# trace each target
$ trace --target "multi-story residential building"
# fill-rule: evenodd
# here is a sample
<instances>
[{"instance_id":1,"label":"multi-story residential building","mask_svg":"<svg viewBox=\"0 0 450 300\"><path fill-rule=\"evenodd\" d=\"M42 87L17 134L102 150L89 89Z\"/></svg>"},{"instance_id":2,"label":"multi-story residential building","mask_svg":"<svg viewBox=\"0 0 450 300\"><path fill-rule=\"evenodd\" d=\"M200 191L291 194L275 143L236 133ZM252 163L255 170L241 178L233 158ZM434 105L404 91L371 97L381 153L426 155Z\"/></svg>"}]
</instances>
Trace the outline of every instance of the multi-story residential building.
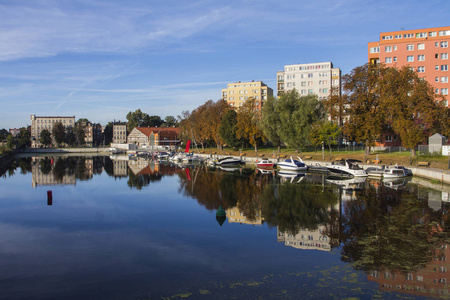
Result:
<instances>
[{"instance_id":1,"label":"multi-story residential building","mask_svg":"<svg viewBox=\"0 0 450 300\"><path fill-rule=\"evenodd\" d=\"M261 81L244 82L240 82L228 84L226 89L222 89L222 98L227 101L228 104L233 107L238 107L242 106L247 99L253 98L255 101L255 110L261 110L263 103L269 96L273 96L273 90Z\"/></svg>"},{"instance_id":2,"label":"multi-story residential building","mask_svg":"<svg viewBox=\"0 0 450 300\"><path fill-rule=\"evenodd\" d=\"M277 96L280 97L283 92L296 89L301 96L305 96L311 94L316 94L319 98L321 100L326 98L332 94L341 95L341 70L338 68L334 68L332 62L321 62L317 63L284 65L284 71L277 71Z\"/></svg>"},{"instance_id":3,"label":"multi-story residential building","mask_svg":"<svg viewBox=\"0 0 450 300\"><path fill-rule=\"evenodd\" d=\"M16 128L12 128L14 129L9 129L9 133L14 137L18 135L20 133L20 129Z\"/></svg>"},{"instance_id":4,"label":"multi-story residential building","mask_svg":"<svg viewBox=\"0 0 450 300\"><path fill-rule=\"evenodd\" d=\"M75 116L44 116L40 117L35 115L31 115L31 142L32 140L31 147L40 147L41 143L39 142L40 134L42 130L47 129L51 134L53 127L56 123L62 123L66 127L73 127L75 123Z\"/></svg>"},{"instance_id":5,"label":"multi-story residential building","mask_svg":"<svg viewBox=\"0 0 450 300\"><path fill-rule=\"evenodd\" d=\"M100 145L103 140L102 132L102 128L101 124L97 123L85 122L81 122L81 124L80 125L84 127L85 135L85 141L86 145L91 146L96 146Z\"/></svg>"},{"instance_id":6,"label":"multi-story residential building","mask_svg":"<svg viewBox=\"0 0 450 300\"><path fill-rule=\"evenodd\" d=\"M120 122L114 122L113 125L113 138L112 143L119 144L123 144L127 142L127 124L126 122L122 122L118 121Z\"/></svg>"},{"instance_id":7,"label":"multi-story residential building","mask_svg":"<svg viewBox=\"0 0 450 300\"><path fill-rule=\"evenodd\" d=\"M444 27L386 32L380 32L379 41L368 43L368 59L369 63L383 63L387 66L399 67L408 66L418 72L419 76L426 79L435 89L435 93L445 96L444 105L449 106L448 100L449 80L450 75L449 68L449 60L450 26Z\"/></svg>"}]
</instances>

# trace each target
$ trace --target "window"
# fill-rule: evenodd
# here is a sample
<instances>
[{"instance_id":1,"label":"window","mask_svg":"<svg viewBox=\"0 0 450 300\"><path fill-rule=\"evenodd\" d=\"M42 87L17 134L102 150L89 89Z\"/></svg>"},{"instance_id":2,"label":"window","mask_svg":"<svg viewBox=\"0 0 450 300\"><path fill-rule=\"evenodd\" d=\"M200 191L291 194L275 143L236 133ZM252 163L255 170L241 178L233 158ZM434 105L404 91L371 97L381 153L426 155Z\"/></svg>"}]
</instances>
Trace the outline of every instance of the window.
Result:
<instances>
[{"instance_id":1,"label":"window","mask_svg":"<svg viewBox=\"0 0 450 300\"><path fill-rule=\"evenodd\" d=\"M448 59L448 53L441 53L441 59Z\"/></svg>"},{"instance_id":2,"label":"window","mask_svg":"<svg viewBox=\"0 0 450 300\"><path fill-rule=\"evenodd\" d=\"M421 43L419 44L418 45L417 49L420 50L424 50L425 48L425 44Z\"/></svg>"},{"instance_id":3,"label":"window","mask_svg":"<svg viewBox=\"0 0 450 300\"><path fill-rule=\"evenodd\" d=\"M407 44L407 51L411 51L414 50L414 45L412 44Z\"/></svg>"},{"instance_id":4,"label":"window","mask_svg":"<svg viewBox=\"0 0 450 300\"><path fill-rule=\"evenodd\" d=\"M429 32L429 37L436 37L437 36L437 32Z\"/></svg>"},{"instance_id":5,"label":"window","mask_svg":"<svg viewBox=\"0 0 450 300\"><path fill-rule=\"evenodd\" d=\"M425 55L418 55L418 61L425 61Z\"/></svg>"},{"instance_id":6,"label":"window","mask_svg":"<svg viewBox=\"0 0 450 300\"><path fill-rule=\"evenodd\" d=\"M370 53L379 53L379 47L371 47L370 49Z\"/></svg>"},{"instance_id":7,"label":"window","mask_svg":"<svg viewBox=\"0 0 450 300\"><path fill-rule=\"evenodd\" d=\"M417 71L420 73L424 73L425 71L425 67L423 66L419 66Z\"/></svg>"},{"instance_id":8,"label":"window","mask_svg":"<svg viewBox=\"0 0 450 300\"><path fill-rule=\"evenodd\" d=\"M385 59L385 63L392 63L392 57L386 57Z\"/></svg>"},{"instance_id":9,"label":"window","mask_svg":"<svg viewBox=\"0 0 450 300\"><path fill-rule=\"evenodd\" d=\"M415 37L415 34L413 33L409 34L404 34L404 38L411 38Z\"/></svg>"},{"instance_id":10,"label":"window","mask_svg":"<svg viewBox=\"0 0 450 300\"><path fill-rule=\"evenodd\" d=\"M427 33L417 33L416 36L416 38L426 38L427 37Z\"/></svg>"},{"instance_id":11,"label":"window","mask_svg":"<svg viewBox=\"0 0 450 300\"><path fill-rule=\"evenodd\" d=\"M393 36L382 36L382 40L389 40L393 39Z\"/></svg>"},{"instance_id":12,"label":"window","mask_svg":"<svg viewBox=\"0 0 450 300\"><path fill-rule=\"evenodd\" d=\"M442 88L441 90L441 94L444 95L448 95L448 88Z\"/></svg>"},{"instance_id":13,"label":"window","mask_svg":"<svg viewBox=\"0 0 450 300\"><path fill-rule=\"evenodd\" d=\"M448 42L446 41L444 41L440 43L440 46L443 48L447 48L448 46Z\"/></svg>"},{"instance_id":14,"label":"window","mask_svg":"<svg viewBox=\"0 0 450 300\"><path fill-rule=\"evenodd\" d=\"M308 76L308 78L313 78L313 73L309 73Z\"/></svg>"},{"instance_id":15,"label":"window","mask_svg":"<svg viewBox=\"0 0 450 300\"><path fill-rule=\"evenodd\" d=\"M435 77L435 82L439 82L439 77Z\"/></svg>"},{"instance_id":16,"label":"window","mask_svg":"<svg viewBox=\"0 0 450 300\"><path fill-rule=\"evenodd\" d=\"M448 65L441 65L441 71L448 71Z\"/></svg>"},{"instance_id":17,"label":"window","mask_svg":"<svg viewBox=\"0 0 450 300\"><path fill-rule=\"evenodd\" d=\"M401 33L400 35L395 35L395 39L401 39L402 37Z\"/></svg>"},{"instance_id":18,"label":"window","mask_svg":"<svg viewBox=\"0 0 450 300\"><path fill-rule=\"evenodd\" d=\"M445 77L441 77L441 82L444 83L448 83L448 78L446 75Z\"/></svg>"},{"instance_id":19,"label":"window","mask_svg":"<svg viewBox=\"0 0 450 300\"><path fill-rule=\"evenodd\" d=\"M301 86L306 86L306 81L302 81L301 84Z\"/></svg>"},{"instance_id":20,"label":"window","mask_svg":"<svg viewBox=\"0 0 450 300\"><path fill-rule=\"evenodd\" d=\"M414 56L410 55L411 56L407 56L407 62L414 62Z\"/></svg>"},{"instance_id":21,"label":"window","mask_svg":"<svg viewBox=\"0 0 450 300\"><path fill-rule=\"evenodd\" d=\"M450 30L446 30L442 31L439 31L439 36L446 36L450 35Z\"/></svg>"},{"instance_id":22,"label":"window","mask_svg":"<svg viewBox=\"0 0 450 300\"><path fill-rule=\"evenodd\" d=\"M439 65L435 65L435 70L439 70Z\"/></svg>"},{"instance_id":23,"label":"window","mask_svg":"<svg viewBox=\"0 0 450 300\"><path fill-rule=\"evenodd\" d=\"M396 62L397 62L397 57L393 57L393 61Z\"/></svg>"},{"instance_id":24,"label":"window","mask_svg":"<svg viewBox=\"0 0 450 300\"><path fill-rule=\"evenodd\" d=\"M439 42L435 42L435 47L439 47Z\"/></svg>"},{"instance_id":25,"label":"window","mask_svg":"<svg viewBox=\"0 0 450 300\"><path fill-rule=\"evenodd\" d=\"M392 46L385 46L385 52L392 52Z\"/></svg>"},{"instance_id":26,"label":"window","mask_svg":"<svg viewBox=\"0 0 450 300\"><path fill-rule=\"evenodd\" d=\"M395 44L393 47L394 52L395 51L397 51L397 46Z\"/></svg>"},{"instance_id":27,"label":"window","mask_svg":"<svg viewBox=\"0 0 450 300\"><path fill-rule=\"evenodd\" d=\"M437 87L435 90L435 94L439 94L439 89Z\"/></svg>"},{"instance_id":28,"label":"window","mask_svg":"<svg viewBox=\"0 0 450 300\"><path fill-rule=\"evenodd\" d=\"M392 139L391 135L387 135L385 138L385 141L388 142L392 142Z\"/></svg>"},{"instance_id":29,"label":"window","mask_svg":"<svg viewBox=\"0 0 450 300\"><path fill-rule=\"evenodd\" d=\"M308 94L313 94L313 89L309 89L308 92Z\"/></svg>"}]
</instances>

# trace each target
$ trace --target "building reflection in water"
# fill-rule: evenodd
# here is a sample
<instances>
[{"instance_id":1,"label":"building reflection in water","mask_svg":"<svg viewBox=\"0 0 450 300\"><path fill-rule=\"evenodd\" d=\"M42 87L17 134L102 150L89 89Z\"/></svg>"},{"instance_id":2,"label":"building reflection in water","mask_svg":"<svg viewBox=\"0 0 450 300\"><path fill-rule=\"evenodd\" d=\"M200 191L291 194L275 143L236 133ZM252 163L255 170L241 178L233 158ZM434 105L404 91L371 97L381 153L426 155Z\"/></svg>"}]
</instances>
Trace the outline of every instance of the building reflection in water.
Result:
<instances>
[{"instance_id":1,"label":"building reflection in water","mask_svg":"<svg viewBox=\"0 0 450 300\"><path fill-rule=\"evenodd\" d=\"M75 185L77 180L91 180L94 174L101 174L103 169L103 165L100 157L93 157L55 156L53 157L33 157L31 163L32 183L32 187L35 188L38 186L65 185Z\"/></svg>"},{"instance_id":2,"label":"building reflection in water","mask_svg":"<svg viewBox=\"0 0 450 300\"><path fill-rule=\"evenodd\" d=\"M370 280L378 283L381 290L389 291L393 291L422 296L435 297L444 299L448 299L450 295L448 285L450 279L449 272L450 265L446 258L450 258L450 249L449 244L444 244L440 249L436 250L430 262L425 267L413 272L404 272L394 271L392 272L387 269L379 271L370 271L367 277Z\"/></svg>"}]
</instances>

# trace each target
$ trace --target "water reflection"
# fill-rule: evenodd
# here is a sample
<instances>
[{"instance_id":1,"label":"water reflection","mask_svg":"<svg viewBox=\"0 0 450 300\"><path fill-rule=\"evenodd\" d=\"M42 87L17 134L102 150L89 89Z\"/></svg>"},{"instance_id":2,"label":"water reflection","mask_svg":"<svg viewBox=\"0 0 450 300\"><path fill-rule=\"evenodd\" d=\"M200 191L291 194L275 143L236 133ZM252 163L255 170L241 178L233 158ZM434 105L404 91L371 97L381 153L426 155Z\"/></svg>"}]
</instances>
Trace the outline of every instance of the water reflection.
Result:
<instances>
[{"instance_id":1,"label":"water reflection","mask_svg":"<svg viewBox=\"0 0 450 300\"><path fill-rule=\"evenodd\" d=\"M152 183L163 181L165 176L176 178L179 193L198 202L204 208L213 212L222 232L228 227L238 224L255 226L273 228L277 231L276 241L300 253L306 250L319 250L321 254L333 251L340 254L341 261L351 264L354 269L366 272L368 280L378 282L381 290L402 292L407 294L445 298L449 296L447 284L449 277L448 263L449 251L449 203L445 202L447 190L439 191L413 184L407 179L392 181L383 181L361 178L343 180L319 174L297 173L286 174L272 170L241 168L209 168L205 166L181 168L172 164L146 160L112 160L108 157L73 157L56 156L52 157L26 158L15 161L8 171L8 175L32 173L32 187L58 185L75 185L77 180L92 180L104 171L109 177L124 178L123 186L136 190L151 188ZM48 198L47 205L52 205L52 199Z\"/></svg>"}]
</instances>

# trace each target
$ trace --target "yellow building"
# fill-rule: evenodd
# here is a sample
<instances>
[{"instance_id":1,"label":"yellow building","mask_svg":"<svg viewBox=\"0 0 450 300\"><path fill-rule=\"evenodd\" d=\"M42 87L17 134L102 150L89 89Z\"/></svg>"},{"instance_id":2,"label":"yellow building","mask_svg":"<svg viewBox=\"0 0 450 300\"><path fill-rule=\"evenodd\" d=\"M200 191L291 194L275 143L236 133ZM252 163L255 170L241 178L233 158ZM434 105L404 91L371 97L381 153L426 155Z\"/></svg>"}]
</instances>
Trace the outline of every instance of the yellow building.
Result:
<instances>
[{"instance_id":1,"label":"yellow building","mask_svg":"<svg viewBox=\"0 0 450 300\"><path fill-rule=\"evenodd\" d=\"M228 84L226 89L222 89L222 98L227 101L228 104L233 107L238 107L242 106L245 101L251 98L255 99L255 106L257 110L261 110L263 102L266 101L269 96L273 96L273 90L261 81L244 82L232 83Z\"/></svg>"}]
</instances>

